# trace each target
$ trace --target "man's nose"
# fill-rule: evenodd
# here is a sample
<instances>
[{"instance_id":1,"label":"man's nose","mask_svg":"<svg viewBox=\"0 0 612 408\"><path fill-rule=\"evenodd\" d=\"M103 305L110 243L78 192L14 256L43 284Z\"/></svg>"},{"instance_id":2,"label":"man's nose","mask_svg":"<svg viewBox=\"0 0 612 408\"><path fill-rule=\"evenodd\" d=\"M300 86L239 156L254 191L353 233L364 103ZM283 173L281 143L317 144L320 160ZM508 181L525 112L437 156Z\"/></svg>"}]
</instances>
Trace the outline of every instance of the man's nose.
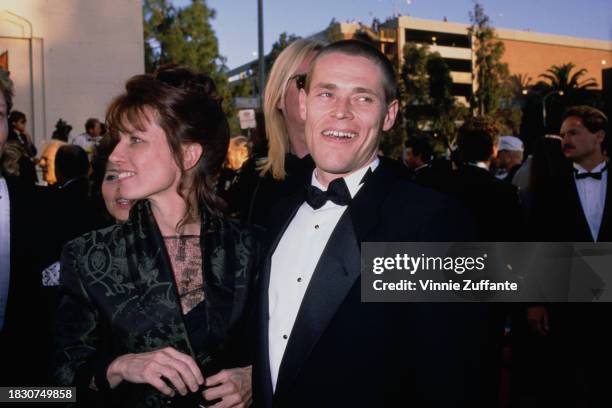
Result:
<instances>
[{"instance_id":1,"label":"man's nose","mask_svg":"<svg viewBox=\"0 0 612 408\"><path fill-rule=\"evenodd\" d=\"M338 98L335 104L333 114L336 119L352 119L353 116L351 108L350 99L348 98Z\"/></svg>"}]
</instances>

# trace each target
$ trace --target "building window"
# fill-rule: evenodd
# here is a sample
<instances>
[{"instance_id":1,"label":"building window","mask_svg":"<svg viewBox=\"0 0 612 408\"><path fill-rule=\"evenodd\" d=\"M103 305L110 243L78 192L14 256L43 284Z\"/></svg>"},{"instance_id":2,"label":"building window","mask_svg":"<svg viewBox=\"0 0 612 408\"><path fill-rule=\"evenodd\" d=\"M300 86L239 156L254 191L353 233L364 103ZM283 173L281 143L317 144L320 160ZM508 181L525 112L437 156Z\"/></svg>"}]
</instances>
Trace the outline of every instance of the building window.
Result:
<instances>
[{"instance_id":1,"label":"building window","mask_svg":"<svg viewBox=\"0 0 612 408\"><path fill-rule=\"evenodd\" d=\"M411 29L405 29L405 41L408 42L433 45L445 46L463 48L471 48L468 35L431 31Z\"/></svg>"}]
</instances>

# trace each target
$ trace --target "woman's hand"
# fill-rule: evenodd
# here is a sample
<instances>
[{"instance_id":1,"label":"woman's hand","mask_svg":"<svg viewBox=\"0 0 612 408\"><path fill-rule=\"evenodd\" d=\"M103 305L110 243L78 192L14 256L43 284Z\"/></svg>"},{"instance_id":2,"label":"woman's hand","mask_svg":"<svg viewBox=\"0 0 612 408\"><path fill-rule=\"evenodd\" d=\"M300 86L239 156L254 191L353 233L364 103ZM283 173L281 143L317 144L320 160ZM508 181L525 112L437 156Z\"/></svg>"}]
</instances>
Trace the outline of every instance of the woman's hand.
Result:
<instances>
[{"instance_id":1,"label":"woman's hand","mask_svg":"<svg viewBox=\"0 0 612 408\"><path fill-rule=\"evenodd\" d=\"M204 381L201 371L192 357L169 347L150 352L124 355L117 358L110 364L107 370L107 377L110 387L114 388L123 381L134 383L145 383L150 384L166 396L174 396L174 391L162 378L166 378L181 395L186 395L188 391L195 392Z\"/></svg>"},{"instance_id":2,"label":"woman's hand","mask_svg":"<svg viewBox=\"0 0 612 408\"><path fill-rule=\"evenodd\" d=\"M250 406L252 402L252 366L247 367L222 370L217 374L206 379L206 386L213 387L203 391L203 397L209 401L220 399L222 400L208 408L245 408Z\"/></svg>"}]
</instances>

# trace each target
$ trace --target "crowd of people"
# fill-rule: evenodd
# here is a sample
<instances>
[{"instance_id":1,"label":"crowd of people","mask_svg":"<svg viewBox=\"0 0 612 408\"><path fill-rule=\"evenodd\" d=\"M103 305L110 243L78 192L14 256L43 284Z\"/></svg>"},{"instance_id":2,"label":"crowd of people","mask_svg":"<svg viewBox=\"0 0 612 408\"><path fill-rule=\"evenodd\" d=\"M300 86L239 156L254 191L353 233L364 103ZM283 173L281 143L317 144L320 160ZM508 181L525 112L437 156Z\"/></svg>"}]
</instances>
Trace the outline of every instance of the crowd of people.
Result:
<instances>
[{"instance_id":1,"label":"crowd of people","mask_svg":"<svg viewBox=\"0 0 612 408\"><path fill-rule=\"evenodd\" d=\"M108 108L105 120L87 119L84 133L70 139L70 126L59 120L53 137L40 156L27 130L27 116L12 108L13 86L5 72L0 72L0 350L1 386L77 386L77 405L85 407L321 407L365 406L464 407L605 407L612 401L606 395L607 377L597 369L611 360L606 304L369 303L361 302L361 242L519 242L523 241L604 242L612 240L612 213L608 173L609 132L607 116L591 106L571 106L564 114L559 134L540 137L527 158L521 138L502 134L496 122L486 117L469 117L459 129L453 153L438 155L426 137L411 134L400 161L378 156L381 133L392 129L400 114L395 68L380 51L361 41L345 40L326 45L310 40L296 40L278 55L268 78L263 107L267 147L253 146L245 136L232 137L212 78L176 65L130 78ZM38 182L36 166L41 166L46 187Z\"/></svg>"}]
</instances>

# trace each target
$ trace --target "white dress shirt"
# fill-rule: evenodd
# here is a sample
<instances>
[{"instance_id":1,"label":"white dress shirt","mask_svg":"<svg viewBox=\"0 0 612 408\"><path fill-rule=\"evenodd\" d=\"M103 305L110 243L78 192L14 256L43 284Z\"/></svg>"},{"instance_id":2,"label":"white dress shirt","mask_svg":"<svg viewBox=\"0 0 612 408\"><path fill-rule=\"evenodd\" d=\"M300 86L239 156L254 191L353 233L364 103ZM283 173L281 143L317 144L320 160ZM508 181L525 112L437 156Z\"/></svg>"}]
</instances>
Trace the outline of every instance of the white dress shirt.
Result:
<instances>
[{"instance_id":1,"label":"white dress shirt","mask_svg":"<svg viewBox=\"0 0 612 408\"><path fill-rule=\"evenodd\" d=\"M10 202L7 185L5 180L0 174L0 332L4 324L7 300L10 281Z\"/></svg>"},{"instance_id":2,"label":"white dress shirt","mask_svg":"<svg viewBox=\"0 0 612 408\"><path fill-rule=\"evenodd\" d=\"M602 173L601 181L590 177L579 179L575 179L576 186L580 200L582 208L589 226L593 240L597 241L601 224L605 203L607 188L608 169ZM591 170L592 173L601 172L607 163L604 161ZM588 172L584 168L575 163L573 165L578 174Z\"/></svg>"},{"instance_id":3,"label":"white dress shirt","mask_svg":"<svg viewBox=\"0 0 612 408\"><path fill-rule=\"evenodd\" d=\"M315 269L331 235L337 224L347 207L338 205L328 200L321 208L314 210L308 203L304 202L299 209L283 235L272 257L270 282L268 290L269 312L269 323L268 332L269 354L272 384L275 391L280 366L291 332L304 296ZM362 186L361 181L369 168L375 170L379 163L378 156L370 164L344 178L350 193L353 198ZM317 181L315 168L313 174L311 184L325 191L326 189Z\"/></svg>"}]
</instances>

